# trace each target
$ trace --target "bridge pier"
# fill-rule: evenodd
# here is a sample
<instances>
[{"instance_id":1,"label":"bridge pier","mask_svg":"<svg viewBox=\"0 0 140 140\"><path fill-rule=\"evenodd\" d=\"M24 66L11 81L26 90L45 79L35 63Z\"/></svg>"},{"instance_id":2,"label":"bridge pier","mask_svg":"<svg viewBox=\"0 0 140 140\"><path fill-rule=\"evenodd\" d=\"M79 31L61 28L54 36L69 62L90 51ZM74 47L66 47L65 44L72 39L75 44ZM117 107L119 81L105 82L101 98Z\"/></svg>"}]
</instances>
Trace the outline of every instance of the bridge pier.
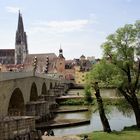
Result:
<instances>
[{"instance_id":1,"label":"bridge pier","mask_svg":"<svg viewBox=\"0 0 140 140\"><path fill-rule=\"evenodd\" d=\"M52 111L57 107L56 98L56 97L60 96L65 95L67 90L68 90L68 84L66 84L62 83L59 79L55 79L50 77L45 74L46 75L37 74L34 76L29 72L9 72L11 73L5 72L7 73L0 73L0 91L1 89L0 100L0 140L9 140L19 135L24 135L28 134L35 129L35 122L46 122L50 120L53 116L54 115Z\"/></svg>"},{"instance_id":2,"label":"bridge pier","mask_svg":"<svg viewBox=\"0 0 140 140\"><path fill-rule=\"evenodd\" d=\"M8 117L2 118L0 120L0 140L14 140L15 138L15 137L23 135L27 135L28 134L32 131L35 130L35 121L34 117L20 116L21 117L17 116L14 116L10 117L6 116Z\"/></svg>"}]
</instances>

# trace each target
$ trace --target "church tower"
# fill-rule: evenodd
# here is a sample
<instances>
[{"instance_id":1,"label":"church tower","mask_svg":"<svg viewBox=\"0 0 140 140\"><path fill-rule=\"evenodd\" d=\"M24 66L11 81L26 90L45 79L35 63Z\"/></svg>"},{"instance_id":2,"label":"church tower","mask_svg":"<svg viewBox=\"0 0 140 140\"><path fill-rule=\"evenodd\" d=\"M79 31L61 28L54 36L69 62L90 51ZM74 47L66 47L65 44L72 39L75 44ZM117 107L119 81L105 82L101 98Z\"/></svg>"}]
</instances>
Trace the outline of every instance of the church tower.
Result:
<instances>
[{"instance_id":1,"label":"church tower","mask_svg":"<svg viewBox=\"0 0 140 140\"><path fill-rule=\"evenodd\" d=\"M23 23L22 16L20 13L20 12L19 10L18 25L16 33L15 44L15 64L23 64L27 54L28 54L28 50L27 39L26 32L24 32L24 27Z\"/></svg>"},{"instance_id":2,"label":"church tower","mask_svg":"<svg viewBox=\"0 0 140 140\"><path fill-rule=\"evenodd\" d=\"M60 46L59 53L59 54L56 65L57 71L60 73L64 73L65 71L65 59L63 55L63 51Z\"/></svg>"}]
</instances>

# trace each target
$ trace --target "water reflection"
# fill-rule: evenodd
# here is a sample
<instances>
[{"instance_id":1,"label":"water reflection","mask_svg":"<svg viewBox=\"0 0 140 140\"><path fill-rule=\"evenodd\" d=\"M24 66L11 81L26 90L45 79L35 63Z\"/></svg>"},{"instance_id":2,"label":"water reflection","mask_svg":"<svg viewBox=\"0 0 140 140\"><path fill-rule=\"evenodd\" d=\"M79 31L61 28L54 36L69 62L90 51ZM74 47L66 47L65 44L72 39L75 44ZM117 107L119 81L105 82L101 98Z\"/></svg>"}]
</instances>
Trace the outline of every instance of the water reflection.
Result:
<instances>
[{"instance_id":1,"label":"water reflection","mask_svg":"<svg viewBox=\"0 0 140 140\"><path fill-rule=\"evenodd\" d=\"M65 128L55 129L54 130L55 135L59 135L74 134L87 133L89 132L102 130L102 126L98 112L93 113L94 106L93 108L92 106L91 111L85 112L69 113L58 114L58 116L57 117L62 119L73 119L77 118L82 119L90 119L90 121L91 121L89 125L80 126L74 127L69 127ZM123 113L119 111L116 107L112 107L111 110L110 114L108 115L109 119L109 122L112 130L116 130L119 131L123 129L125 125L126 126L130 126L135 124L135 119L134 114L131 113L129 116L123 115Z\"/></svg>"}]
</instances>

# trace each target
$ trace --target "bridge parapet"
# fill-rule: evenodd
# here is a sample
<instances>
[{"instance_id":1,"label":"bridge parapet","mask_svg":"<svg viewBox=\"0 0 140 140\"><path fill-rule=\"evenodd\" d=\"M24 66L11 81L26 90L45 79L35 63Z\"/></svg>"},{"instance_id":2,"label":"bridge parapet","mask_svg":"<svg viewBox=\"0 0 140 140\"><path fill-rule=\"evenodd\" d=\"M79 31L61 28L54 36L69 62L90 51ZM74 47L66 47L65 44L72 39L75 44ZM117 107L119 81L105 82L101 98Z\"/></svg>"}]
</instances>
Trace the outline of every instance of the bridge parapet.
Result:
<instances>
[{"instance_id":1,"label":"bridge parapet","mask_svg":"<svg viewBox=\"0 0 140 140\"><path fill-rule=\"evenodd\" d=\"M23 72L16 72L10 71L12 72L0 72L0 81L2 81L16 79L24 78L29 77L33 77L34 75L33 76L33 71ZM44 78L50 79L51 80L55 80L59 81L60 79L57 77L52 77L51 75L42 73L35 73L35 77Z\"/></svg>"},{"instance_id":2,"label":"bridge parapet","mask_svg":"<svg viewBox=\"0 0 140 140\"><path fill-rule=\"evenodd\" d=\"M15 79L24 78L33 76L33 73L31 72L0 72L0 81L10 80Z\"/></svg>"}]
</instances>

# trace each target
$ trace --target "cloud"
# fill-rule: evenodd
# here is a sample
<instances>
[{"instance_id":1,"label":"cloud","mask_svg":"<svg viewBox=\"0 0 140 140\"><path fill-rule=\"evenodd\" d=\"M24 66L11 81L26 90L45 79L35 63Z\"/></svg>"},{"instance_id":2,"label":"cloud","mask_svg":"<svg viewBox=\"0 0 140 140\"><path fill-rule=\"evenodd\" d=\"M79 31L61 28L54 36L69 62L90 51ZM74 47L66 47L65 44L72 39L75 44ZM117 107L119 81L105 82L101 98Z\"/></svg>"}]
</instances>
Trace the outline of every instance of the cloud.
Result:
<instances>
[{"instance_id":1,"label":"cloud","mask_svg":"<svg viewBox=\"0 0 140 140\"><path fill-rule=\"evenodd\" d=\"M31 28L30 32L40 32L38 31L42 32L45 31L53 33L55 32L55 33L59 32L58 33L70 32L77 31L81 31L87 26L91 23L90 22L88 19L80 19L76 20L71 20L57 21L53 20L55 21L41 21L34 23L32 27Z\"/></svg>"},{"instance_id":2,"label":"cloud","mask_svg":"<svg viewBox=\"0 0 140 140\"><path fill-rule=\"evenodd\" d=\"M7 12L12 13L18 13L18 11L22 8L18 7L10 6L6 6L5 8Z\"/></svg>"},{"instance_id":3,"label":"cloud","mask_svg":"<svg viewBox=\"0 0 140 140\"><path fill-rule=\"evenodd\" d=\"M52 21L48 23L48 27L54 30L65 32L77 31L78 29L78 31L83 29L87 24L88 26L89 21L87 20L74 20L70 21Z\"/></svg>"}]
</instances>

